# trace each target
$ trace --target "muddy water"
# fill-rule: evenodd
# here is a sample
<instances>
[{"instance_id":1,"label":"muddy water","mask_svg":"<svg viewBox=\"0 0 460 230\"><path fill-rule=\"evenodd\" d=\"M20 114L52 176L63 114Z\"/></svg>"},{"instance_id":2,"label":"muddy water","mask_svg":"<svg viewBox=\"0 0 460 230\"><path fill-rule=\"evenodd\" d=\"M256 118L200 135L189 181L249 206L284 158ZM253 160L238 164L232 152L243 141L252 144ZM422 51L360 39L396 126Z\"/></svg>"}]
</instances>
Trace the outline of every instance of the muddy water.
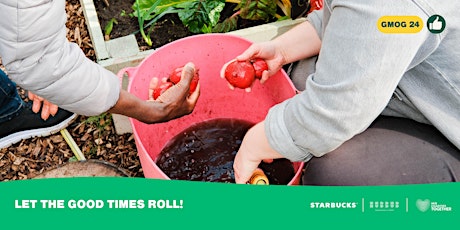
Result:
<instances>
[{"instance_id":1,"label":"muddy water","mask_svg":"<svg viewBox=\"0 0 460 230\"><path fill-rule=\"evenodd\" d=\"M179 180L204 181L234 183L233 164L233 160L241 143L245 133L253 124L246 121L234 119L216 119L194 124L169 141L159 155L156 163L169 178ZM290 180L294 177L294 169L291 162L285 159L279 159L270 164L262 163L259 166L266 174L271 184L288 184Z\"/></svg>"}]
</instances>

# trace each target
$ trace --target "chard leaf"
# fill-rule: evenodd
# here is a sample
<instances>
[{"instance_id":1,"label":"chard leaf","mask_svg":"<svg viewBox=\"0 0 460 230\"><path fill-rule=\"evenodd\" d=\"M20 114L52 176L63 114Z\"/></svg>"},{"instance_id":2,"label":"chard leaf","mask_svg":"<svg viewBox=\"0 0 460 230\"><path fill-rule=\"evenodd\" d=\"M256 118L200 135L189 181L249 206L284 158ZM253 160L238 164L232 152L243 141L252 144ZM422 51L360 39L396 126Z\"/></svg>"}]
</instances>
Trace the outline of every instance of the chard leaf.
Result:
<instances>
[{"instance_id":1,"label":"chard leaf","mask_svg":"<svg viewBox=\"0 0 460 230\"><path fill-rule=\"evenodd\" d=\"M223 9L226 3L222 0L204 1L195 0L195 1L181 4L176 6L182 8L178 14L183 24L187 26L190 31L194 33L207 33L211 32L211 28L215 26L218 22L220 17L220 13Z\"/></svg>"}]
</instances>

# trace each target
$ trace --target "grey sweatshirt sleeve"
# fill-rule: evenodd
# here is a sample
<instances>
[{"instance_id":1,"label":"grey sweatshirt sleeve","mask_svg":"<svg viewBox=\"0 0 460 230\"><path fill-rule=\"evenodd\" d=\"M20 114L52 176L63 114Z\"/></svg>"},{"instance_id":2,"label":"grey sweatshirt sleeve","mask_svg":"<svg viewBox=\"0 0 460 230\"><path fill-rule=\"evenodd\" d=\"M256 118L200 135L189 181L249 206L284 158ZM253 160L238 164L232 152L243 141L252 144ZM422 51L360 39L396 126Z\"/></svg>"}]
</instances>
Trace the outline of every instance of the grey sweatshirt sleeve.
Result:
<instances>
[{"instance_id":1,"label":"grey sweatshirt sleeve","mask_svg":"<svg viewBox=\"0 0 460 230\"><path fill-rule=\"evenodd\" d=\"M316 32L320 39L322 39L323 31L323 26L322 22L323 18L323 9L319 10L316 10L308 14L307 19L308 22L314 27Z\"/></svg>"},{"instance_id":2,"label":"grey sweatshirt sleeve","mask_svg":"<svg viewBox=\"0 0 460 230\"><path fill-rule=\"evenodd\" d=\"M77 45L69 42L66 37L66 22L65 1L21 1L5 0L0 3L0 25L2 29L0 35L0 55L10 78L20 86L38 95L63 108L81 115L97 115L108 110L116 104L120 91L119 81L115 75L101 66L88 59Z\"/></svg>"},{"instance_id":3,"label":"grey sweatshirt sleeve","mask_svg":"<svg viewBox=\"0 0 460 230\"><path fill-rule=\"evenodd\" d=\"M307 161L313 156L319 157L333 150L355 135L365 130L382 111L389 101L398 83L405 72L418 62L413 58L421 56L420 48L427 38L428 34L425 28L417 34L383 34L378 29L376 23L381 16L388 15L424 15L422 11L414 4L408 1L401 2L398 6L390 7L383 1L341 1L337 0L331 5L325 5L325 10L330 10L328 17L327 25L323 31L322 44L316 67L316 72L308 77L305 91L271 108L265 120L265 131L271 147L292 161ZM426 16L421 19L426 21Z\"/></svg>"}]
</instances>

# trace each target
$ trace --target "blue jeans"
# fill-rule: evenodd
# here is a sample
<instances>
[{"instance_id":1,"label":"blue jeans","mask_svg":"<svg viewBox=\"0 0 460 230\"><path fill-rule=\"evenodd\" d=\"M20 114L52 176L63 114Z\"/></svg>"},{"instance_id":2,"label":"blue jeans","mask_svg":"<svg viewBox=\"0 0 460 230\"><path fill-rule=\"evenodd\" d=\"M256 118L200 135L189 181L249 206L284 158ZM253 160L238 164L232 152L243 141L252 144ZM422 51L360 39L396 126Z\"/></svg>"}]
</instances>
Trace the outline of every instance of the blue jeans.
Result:
<instances>
[{"instance_id":1,"label":"blue jeans","mask_svg":"<svg viewBox=\"0 0 460 230\"><path fill-rule=\"evenodd\" d=\"M7 121L18 115L19 111L24 106L24 102L20 97L17 91L15 83L10 80L4 72L0 69L0 123Z\"/></svg>"}]
</instances>

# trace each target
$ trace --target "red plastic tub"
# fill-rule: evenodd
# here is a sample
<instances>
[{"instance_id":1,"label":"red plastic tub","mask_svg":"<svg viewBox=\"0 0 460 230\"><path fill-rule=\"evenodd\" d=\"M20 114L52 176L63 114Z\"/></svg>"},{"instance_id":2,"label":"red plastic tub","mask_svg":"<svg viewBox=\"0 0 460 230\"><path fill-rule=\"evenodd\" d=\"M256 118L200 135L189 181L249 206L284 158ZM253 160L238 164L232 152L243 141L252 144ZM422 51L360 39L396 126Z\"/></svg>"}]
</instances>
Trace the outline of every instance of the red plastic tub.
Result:
<instances>
[{"instance_id":1,"label":"red plastic tub","mask_svg":"<svg viewBox=\"0 0 460 230\"><path fill-rule=\"evenodd\" d=\"M250 46L251 42L238 36L223 34L207 34L187 37L168 44L154 51L137 66L120 70L118 74L120 78L127 72L129 80L128 91L140 98L147 100L148 96L148 85L152 77L166 77L174 69L184 65L188 62L193 62L199 70L201 94L198 102L192 114L168 122L149 125L130 118L136 145L145 177L152 178L169 179L155 163L158 155L169 140L193 124L204 121L217 118L230 118L241 119L255 123L264 119L270 107L295 95L295 88L284 71L279 72L262 85L257 80L254 84L250 94L241 89L229 90L226 80L220 78L219 73L223 64L234 58ZM292 162L296 173L288 185L298 185L304 162Z\"/></svg>"}]
</instances>

